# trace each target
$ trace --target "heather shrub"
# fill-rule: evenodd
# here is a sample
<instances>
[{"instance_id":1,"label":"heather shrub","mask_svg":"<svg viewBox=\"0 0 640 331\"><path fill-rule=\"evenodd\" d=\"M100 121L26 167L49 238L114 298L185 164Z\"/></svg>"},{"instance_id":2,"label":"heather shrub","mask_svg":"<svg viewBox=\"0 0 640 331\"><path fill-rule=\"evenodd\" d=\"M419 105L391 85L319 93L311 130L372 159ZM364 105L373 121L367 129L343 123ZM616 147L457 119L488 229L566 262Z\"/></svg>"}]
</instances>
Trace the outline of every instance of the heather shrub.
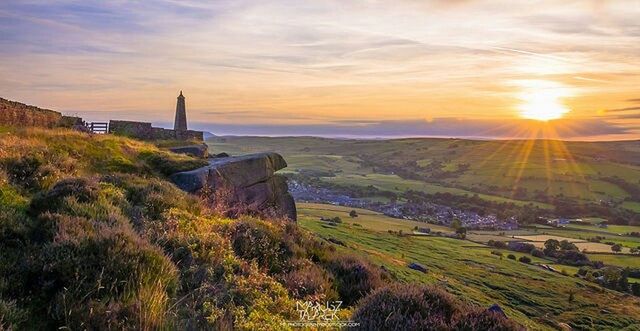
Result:
<instances>
[{"instance_id":1,"label":"heather shrub","mask_svg":"<svg viewBox=\"0 0 640 331\"><path fill-rule=\"evenodd\" d=\"M302 263L302 265L282 277L282 283L289 291L294 298L312 301L321 302L333 301L337 299L337 294L333 288L333 280L328 272L322 268L312 263Z\"/></svg>"},{"instance_id":2,"label":"heather shrub","mask_svg":"<svg viewBox=\"0 0 640 331\"><path fill-rule=\"evenodd\" d=\"M445 330L450 329L452 319L461 312L461 305L454 297L442 290L433 287L412 284L408 285L394 284L377 290L363 299L359 304L354 313L352 318L355 322L360 323L360 327L365 330Z\"/></svg>"},{"instance_id":3,"label":"heather shrub","mask_svg":"<svg viewBox=\"0 0 640 331\"><path fill-rule=\"evenodd\" d=\"M477 330L490 331L510 331L525 330L523 327L499 313L487 310L474 308L469 307L467 311L461 316L457 317L453 325L452 329L462 331L473 331Z\"/></svg>"},{"instance_id":4,"label":"heather shrub","mask_svg":"<svg viewBox=\"0 0 640 331\"><path fill-rule=\"evenodd\" d=\"M0 298L0 330L17 330L20 324L26 321L28 317L28 312L22 309L17 306L15 301L5 301Z\"/></svg>"},{"instance_id":5,"label":"heather shrub","mask_svg":"<svg viewBox=\"0 0 640 331\"><path fill-rule=\"evenodd\" d=\"M298 250L293 242L289 241L284 238L282 228L276 224L250 219L243 219L234 224L231 235L232 246L235 253L240 257L247 260L255 261L259 267L266 269L270 273L275 274L288 271L290 266L289 260L294 256L294 250Z\"/></svg>"},{"instance_id":6,"label":"heather shrub","mask_svg":"<svg viewBox=\"0 0 640 331\"><path fill-rule=\"evenodd\" d=\"M78 203L89 203L98 200L99 188L96 182L91 181L85 178L71 178L59 181L48 191L43 193L39 193L32 199L29 212L32 216L36 216L46 211L55 212L60 211L64 206L66 198L73 197Z\"/></svg>"},{"instance_id":7,"label":"heather shrub","mask_svg":"<svg viewBox=\"0 0 640 331\"><path fill-rule=\"evenodd\" d=\"M168 299L176 291L177 279L175 268L162 252L145 242L126 228L101 228L92 234L85 234L83 239L68 240L60 239L46 245L42 250L42 256L36 261L44 268L31 282L34 287L40 289L38 297L42 307L55 323L75 329L82 328L96 329L115 328L133 328L150 329L162 326Z\"/></svg>"},{"instance_id":8,"label":"heather shrub","mask_svg":"<svg viewBox=\"0 0 640 331\"><path fill-rule=\"evenodd\" d=\"M197 199L187 195L187 194L168 182L151 178L142 178L137 176L120 174L122 175L109 175L101 178L102 182L111 184L115 187L122 189L128 204L125 208L126 214L134 220L134 225L139 226L143 220L160 220L164 212L172 208L178 208L198 214L200 210Z\"/></svg>"},{"instance_id":9,"label":"heather shrub","mask_svg":"<svg viewBox=\"0 0 640 331\"><path fill-rule=\"evenodd\" d=\"M352 320L360 324L361 329L369 330L505 330L523 330L519 325L500 314L469 305L461 301L443 290L430 286L414 284L394 284L375 291L361 301L353 314Z\"/></svg>"},{"instance_id":10,"label":"heather shrub","mask_svg":"<svg viewBox=\"0 0 640 331\"><path fill-rule=\"evenodd\" d=\"M12 187L4 183L0 177L0 241L10 240L17 237L19 233L23 232L24 228L24 221L26 214L26 210L28 206L28 200L20 194Z\"/></svg>"},{"instance_id":11,"label":"heather shrub","mask_svg":"<svg viewBox=\"0 0 640 331\"><path fill-rule=\"evenodd\" d=\"M243 266L242 271L230 282L228 295L232 298L231 309L234 319L234 329L249 330L267 330L282 329L286 320L291 320L298 316L295 310L295 302L289 297L286 289L273 278L259 271L256 265Z\"/></svg>"},{"instance_id":12,"label":"heather shrub","mask_svg":"<svg viewBox=\"0 0 640 331\"><path fill-rule=\"evenodd\" d=\"M335 280L336 289L341 299L345 305L352 305L375 289L383 285L387 275L383 273L381 269L371 264L359 257L351 255L336 255L326 262L326 267L332 274Z\"/></svg>"},{"instance_id":13,"label":"heather shrub","mask_svg":"<svg viewBox=\"0 0 640 331\"><path fill-rule=\"evenodd\" d=\"M34 154L30 154L19 157L13 157L2 160L2 165L7 174L7 177L10 183L31 192L46 188L56 177L56 172L52 167L46 164L42 156Z\"/></svg>"},{"instance_id":14,"label":"heather shrub","mask_svg":"<svg viewBox=\"0 0 640 331\"><path fill-rule=\"evenodd\" d=\"M161 247L179 269L181 282L180 291L187 292L199 288L206 282L221 280L225 272L225 265L230 266L228 262L235 260L229 239L220 235L220 228L223 221L217 218L196 216L179 209L172 209L163 214L163 222L146 222L145 236L152 242Z\"/></svg>"}]
</instances>

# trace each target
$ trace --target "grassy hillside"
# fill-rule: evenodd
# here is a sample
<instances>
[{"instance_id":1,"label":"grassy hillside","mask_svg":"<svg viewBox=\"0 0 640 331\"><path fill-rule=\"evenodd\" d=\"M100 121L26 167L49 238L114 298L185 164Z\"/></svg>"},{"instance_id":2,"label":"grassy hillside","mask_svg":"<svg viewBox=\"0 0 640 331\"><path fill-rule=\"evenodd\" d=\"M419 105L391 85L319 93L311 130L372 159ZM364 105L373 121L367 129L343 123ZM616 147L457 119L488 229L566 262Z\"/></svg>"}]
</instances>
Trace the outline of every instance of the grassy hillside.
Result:
<instances>
[{"instance_id":1,"label":"grassy hillside","mask_svg":"<svg viewBox=\"0 0 640 331\"><path fill-rule=\"evenodd\" d=\"M364 258L336 248L335 244L318 238L294 224L275 219L261 219L244 216L237 219L222 218L204 197L187 195L165 179L170 173L202 166L205 161L163 151L156 146L130 139L57 130L3 128L0 132L0 329L101 329L154 330L158 329L269 330L287 330L300 316L296 308L299 300L322 304L343 301L335 316L377 329L394 320L393 326L428 325L436 319L440 328L453 330L498 328L506 330L520 329L512 321L432 287L409 285L385 286L396 282L392 273ZM399 300L409 307L422 307L415 315L403 316L405 310L387 312L391 320L379 320L379 314L389 300Z\"/></svg>"},{"instance_id":2,"label":"grassy hillside","mask_svg":"<svg viewBox=\"0 0 640 331\"><path fill-rule=\"evenodd\" d=\"M284 155L290 163L289 171L308 174L337 185L372 185L383 190L401 192L409 189L430 193L440 192L461 195L479 194L482 199L494 201L510 201L521 205L527 202L534 202L539 208L550 208L550 201L567 198L576 203L610 204L616 208L638 213L640 200L640 141L618 142L567 142L547 140L484 141L445 139L352 140L303 137L218 137L207 141L213 148L235 154L267 149L276 151Z\"/></svg>"},{"instance_id":3,"label":"grassy hillside","mask_svg":"<svg viewBox=\"0 0 640 331\"><path fill-rule=\"evenodd\" d=\"M383 265L404 281L436 284L473 302L485 306L497 303L511 316L530 329L553 329L560 323L565 323L577 329L626 329L631 330L636 329L640 322L640 299L605 289L572 276L578 268L556 264L552 261L531 256L527 254L503 251L503 257L491 253L495 250L485 245L463 240L427 236L403 237L388 233L388 230L410 232L415 222L395 219L363 210L356 210L359 216L355 218L348 216L352 208L314 204L299 204L298 209L301 226L321 236L342 242L341 250L357 252ZM567 275L551 272L534 265L526 264L506 258L507 253L519 256L528 255L534 263L548 264ZM332 226L320 221L320 217L330 218L340 216L343 222ZM428 269L427 274L407 268L410 262L420 263ZM449 230L422 223L419 227L432 227L432 231L445 231ZM639 260L640 257L629 257L622 258Z\"/></svg>"}]
</instances>

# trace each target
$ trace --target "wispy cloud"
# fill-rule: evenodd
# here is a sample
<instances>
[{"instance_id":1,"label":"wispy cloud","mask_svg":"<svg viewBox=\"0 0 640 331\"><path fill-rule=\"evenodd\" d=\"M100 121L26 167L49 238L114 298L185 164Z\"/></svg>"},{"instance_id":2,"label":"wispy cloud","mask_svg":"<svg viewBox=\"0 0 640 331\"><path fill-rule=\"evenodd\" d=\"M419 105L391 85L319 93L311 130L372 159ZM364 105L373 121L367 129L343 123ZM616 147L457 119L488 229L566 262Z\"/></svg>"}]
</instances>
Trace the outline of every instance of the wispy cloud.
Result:
<instances>
[{"instance_id":1,"label":"wispy cloud","mask_svg":"<svg viewBox=\"0 0 640 331\"><path fill-rule=\"evenodd\" d=\"M508 6L490 1L373 1L329 0L323 1L267 0L216 1L194 0L105 1L95 0L27 0L0 2L0 92L1 96L64 111L87 112L107 118L122 112L136 118L171 121L177 90L186 90L190 120L248 125L351 125L354 120L361 125L379 121L453 117L469 120L495 120L512 121L518 117L518 97L523 91L509 82L525 80L550 80L566 86L576 92L561 101L569 108L572 119L590 118L606 109L631 108L621 100L636 100L640 78L640 7L625 2L571 1L549 0L534 6L526 2L510 2ZM637 126L638 121L628 118L625 125Z\"/></svg>"},{"instance_id":2,"label":"wispy cloud","mask_svg":"<svg viewBox=\"0 0 640 331\"><path fill-rule=\"evenodd\" d=\"M623 108L611 109L606 110L606 112L624 112L631 111L640 110L640 106L636 106L638 107L627 107Z\"/></svg>"}]
</instances>

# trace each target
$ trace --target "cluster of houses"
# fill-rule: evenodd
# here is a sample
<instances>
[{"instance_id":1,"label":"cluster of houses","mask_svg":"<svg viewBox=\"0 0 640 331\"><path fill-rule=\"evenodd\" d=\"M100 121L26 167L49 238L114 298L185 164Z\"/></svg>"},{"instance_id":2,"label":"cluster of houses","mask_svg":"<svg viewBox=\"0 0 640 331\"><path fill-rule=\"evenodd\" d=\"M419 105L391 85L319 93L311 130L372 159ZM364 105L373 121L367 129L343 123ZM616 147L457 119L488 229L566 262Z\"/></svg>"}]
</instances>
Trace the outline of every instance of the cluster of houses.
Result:
<instances>
[{"instance_id":1,"label":"cluster of houses","mask_svg":"<svg viewBox=\"0 0 640 331\"><path fill-rule=\"evenodd\" d=\"M403 203L391 202L387 203L375 202L365 199L356 199L344 194L337 193L325 188L316 188L293 180L289 180L289 190L294 197L296 201L319 202L372 210L379 212L391 217L447 225L451 225L454 220L458 220L462 226L468 229L485 230L501 230L505 231L518 229L518 224L517 219L512 218L505 220L500 220L494 215L488 215L482 216L474 212L466 211L442 205L426 202L415 203L411 202Z\"/></svg>"},{"instance_id":2,"label":"cluster of houses","mask_svg":"<svg viewBox=\"0 0 640 331\"><path fill-rule=\"evenodd\" d=\"M483 216L474 212L466 211L428 202L422 202L420 203L388 204L383 206L380 211L389 216L398 218L402 218L440 224L450 226L456 219L460 222L462 226L468 229L485 230L514 230L518 229L518 221L513 217L506 220L500 220L494 215L487 215Z\"/></svg>"}]
</instances>

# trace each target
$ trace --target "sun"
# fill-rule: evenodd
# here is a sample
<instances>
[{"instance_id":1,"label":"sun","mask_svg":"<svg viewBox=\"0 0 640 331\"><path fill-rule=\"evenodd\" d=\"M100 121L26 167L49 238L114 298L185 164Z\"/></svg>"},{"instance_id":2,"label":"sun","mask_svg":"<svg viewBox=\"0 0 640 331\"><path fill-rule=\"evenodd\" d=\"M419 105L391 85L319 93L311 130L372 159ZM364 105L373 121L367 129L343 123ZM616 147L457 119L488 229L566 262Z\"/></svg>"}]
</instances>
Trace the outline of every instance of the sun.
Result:
<instances>
[{"instance_id":1,"label":"sun","mask_svg":"<svg viewBox=\"0 0 640 331\"><path fill-rule=\"evenodd\" d=\"M541 121L547 121L561 118L571 110L562 103L562 99L571 95L570 91L564 86L553 81L539 80L527 80L525 81L520 81L521 93L517 96L521 101L518 107L520 117L527 119L531 119Z\"/></svg>"}]
</instances>

